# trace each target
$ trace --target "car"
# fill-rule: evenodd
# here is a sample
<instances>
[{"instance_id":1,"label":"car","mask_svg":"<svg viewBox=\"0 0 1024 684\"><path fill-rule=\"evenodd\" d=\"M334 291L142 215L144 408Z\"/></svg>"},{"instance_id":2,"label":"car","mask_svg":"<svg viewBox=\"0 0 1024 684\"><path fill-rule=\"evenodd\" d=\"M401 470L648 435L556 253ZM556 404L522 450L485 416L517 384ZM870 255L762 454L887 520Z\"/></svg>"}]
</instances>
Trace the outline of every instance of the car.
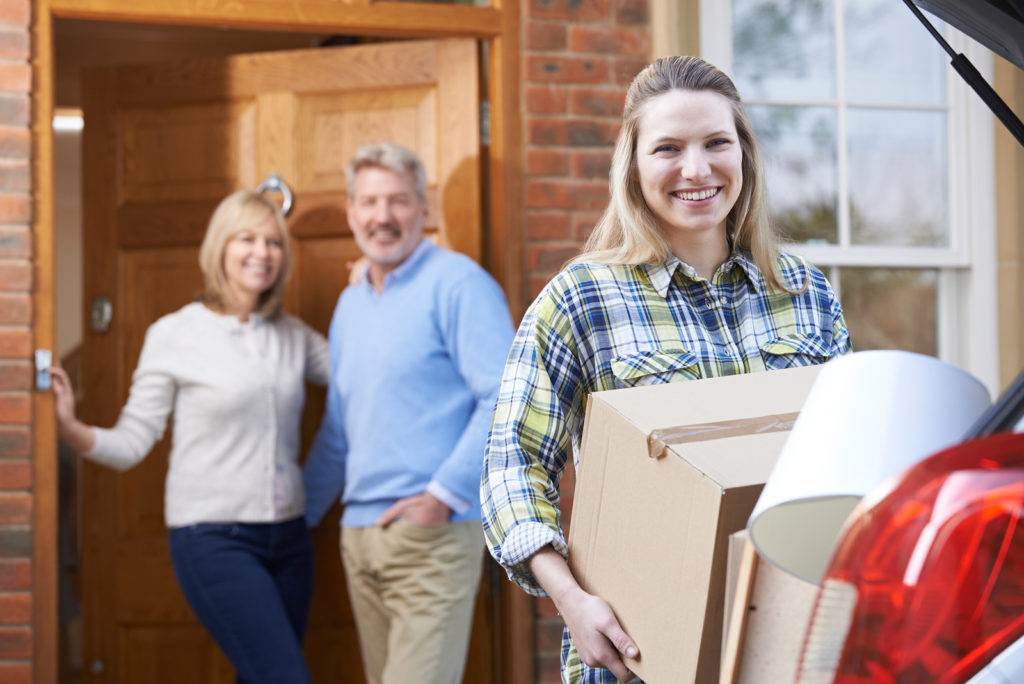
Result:
<instances>
[{"instance_id":1,"label":"car","mask_svg":"<svg viewBox=\"0 0 1024 684\"><path fill-rule=\"evenodd\" d=\"M866 495L848 519L821 585L804 641L797 678L798 684L874 684L922 682L941 684L1020 684L1024 679L1024 383L1024 371L966 433L961 443L928 457ZM960 30L1024 70L1024 0L902 0L951 56L951 63L1024 147L1024 125L963 55L952 50L921 10L927 11Z\"/></svg>"}]
</instances>

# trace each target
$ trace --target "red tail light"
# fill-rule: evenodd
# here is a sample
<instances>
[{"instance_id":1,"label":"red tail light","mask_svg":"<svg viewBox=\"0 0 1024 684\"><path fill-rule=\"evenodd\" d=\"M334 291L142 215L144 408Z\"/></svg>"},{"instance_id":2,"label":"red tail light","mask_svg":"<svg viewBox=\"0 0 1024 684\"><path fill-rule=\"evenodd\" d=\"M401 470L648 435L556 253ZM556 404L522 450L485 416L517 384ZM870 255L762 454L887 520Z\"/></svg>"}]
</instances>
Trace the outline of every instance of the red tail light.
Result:
<instances>
[{"instance_id":1,"label":"red tail light","mask_svg":"<svg viewBox=\"0 0 1024 684\"><path fill-rule=\"evenodd\" d=\"M953 447L928 458L867 496L851 516L822 584L805 641L797 680L799 684L965 683L1001 651L1024 634L1024 434L1001 434Z\"/></svg>"}]
</instances>

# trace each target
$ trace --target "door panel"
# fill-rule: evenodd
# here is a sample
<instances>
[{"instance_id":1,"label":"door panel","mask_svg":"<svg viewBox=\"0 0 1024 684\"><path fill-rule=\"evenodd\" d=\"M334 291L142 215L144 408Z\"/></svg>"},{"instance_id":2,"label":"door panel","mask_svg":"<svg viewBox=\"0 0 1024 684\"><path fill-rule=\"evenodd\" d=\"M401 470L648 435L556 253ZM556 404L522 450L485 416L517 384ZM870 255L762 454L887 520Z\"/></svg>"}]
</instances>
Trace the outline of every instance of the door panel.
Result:
<instances>
[{"instance_id":1,"label":"door panel","mask_svg":"<svg viewBox=\"0 0 1024 684\"><path fill-rule=\"evenodd\" d=\"M216 102L177 107L128 107L123 109L123 162L124 180L121 186L123 204L146 203L195 199L220 199L239 187L252 187L255 183L254 149L256 104L251 100L233 102Z\"/></svg>"},{"instance_id":2,"label":"door panel","mask_svg":"<svg viewBox=\"0 0 1024 684\"><path fill-rule=\"evenodd\" d=\"M419 152L425 160L436 158L434 129L438 126L436 91L422 86L379 93L301 96L298 103L296 144L299 150L297 176L298 182L306 189L316 192L344 185L344 166L358 146L366 141L383 139L390 134L395 136L393 141ZM427 177L428 184L436 186L437 178ZM428 167L428 174L437 172L436 164Z\"/></svg>"},{"instance_id":3,"label":"door panel","mask_svg":"<svg viewBox=\"0 0 1024 684\"><path fill-rule=\"evenodd\" d=\"M418 152L426 164L431 218L427 229L434 238L479 260L482 252L476 44L468 40L443 40L270 53L98 70L84 78L85 302L103 294L114 302L114 318L108 332L86 332L83 349L84 419L100 425L112 425L127 394L147 327L157 318L193 300L202 285L196 254L209 217L218 200L239 187L254 187L270 172L281 174L293 189L292 233L295 258L285 309L324 332L358 249L346 224L344 164L360 143L392 139ZM163 488L170 437L169 433L142 463L122 475L87 463L82 470L82 574L85 682L233 682L232 669L193 618L175 582L169 561L163 517ZM316 682L360 681L359 652L340 563L336 506L315 533L317 571L306 651ZM491 682L494 668L494 600L483 582L465 682ZM310 387L303 422L304 455L323 411L323 390ZM89 672L92 662L102 663L102 673Z\"/></svg>"},{"instance_id":4,"label":"door panel","mask_svg":"<svg viewBox=\"0 0 1024 684\"><path fill-rule=\"evenodd\" d=\"M233 674L231 666L198 624L173 628L155 628L129 625L123 629L123 639L126 651L123 681L151 684L180 684L184 682L230 681Z\"/></svg>"}]
</instances>

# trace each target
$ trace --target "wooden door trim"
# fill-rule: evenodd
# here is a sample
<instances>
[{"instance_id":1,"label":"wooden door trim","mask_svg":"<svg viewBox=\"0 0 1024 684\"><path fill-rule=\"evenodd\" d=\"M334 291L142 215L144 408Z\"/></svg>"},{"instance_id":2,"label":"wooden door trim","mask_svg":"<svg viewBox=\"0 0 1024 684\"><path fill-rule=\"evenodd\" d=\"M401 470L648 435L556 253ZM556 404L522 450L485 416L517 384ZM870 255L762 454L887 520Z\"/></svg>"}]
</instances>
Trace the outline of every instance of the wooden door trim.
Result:
<instances>
[{"instance_id":1,"label":"wooden door trim","mask_svg":"<svg viewBox=\"0 0 1024 684\"><path fill-rule=\"evenodd\" d=\"M76 19L90 19L121 22L148 22L202 26L228 26L249 30L330 32L333 25L348 34L434 38L449 37L493 37L502 34L502 8L401 2L373 2L353 3L334 0L247 0L243 2L197 3L192 0L168 0L153 8L149 3L129 2L122 0L50 0L50 8L54 15ZM514 8L516 3L505 2L505 6Z\"/></svg>"},{"instance_id":2,"label":"wooden door trim","mask_svg":"<svg viewBox=\"0 0 1024 684\"><path fill-rule=\"evenodd\" d=\"M58 477L56 427L52 396L49 392L33 392L31 428L33 471L33 546L31 554L32 577L33 651L32 669L34 681L38 683L56 682L58 678ZM55 307L54 159L52 129L54 81L53 34L51 16L41 7L35 16L31 31L34 72L31 127L32 143L32 172L34 259L34 281L31 294L33 311L32 335L35 349L56 350Z\"/></svg>"},{"instance_id":3,"label":"wooden door trim","mask_svg":"<svg viewBox=\"0 0 1024 684\"><path fill-rule=\"evenodd\" d=\"M31 123L33 147L32 177L35 281L32 298L34 312L33 337L36 348L55 349L54 166L52 124L56 70L53 42L53 20L58 17L88 20L224 26L252 30L331 32L403 37L474 37L489 42L487 86L491 112L488 188L486 198L485 264L506 291L512 314L517 321L525 309L522 267L522 161L521 152L519 0L493 0L490 9L461 6L357 3L341 5L334 0L256 0L245 4L244 16L238 3L205 4L199 9L193 0L164 0L160 3L131 3L120 0L37 0L31 31L34 74ZM52 395L38 391L33 398L32 442L33 446L33 681L42 684L57 681L58 644L57 473L56 445ZM505 581L501 590L501 684L531 684L534 680L533 658L522 656L533 651L532 599Z\"/></svg>"}]
</instances>

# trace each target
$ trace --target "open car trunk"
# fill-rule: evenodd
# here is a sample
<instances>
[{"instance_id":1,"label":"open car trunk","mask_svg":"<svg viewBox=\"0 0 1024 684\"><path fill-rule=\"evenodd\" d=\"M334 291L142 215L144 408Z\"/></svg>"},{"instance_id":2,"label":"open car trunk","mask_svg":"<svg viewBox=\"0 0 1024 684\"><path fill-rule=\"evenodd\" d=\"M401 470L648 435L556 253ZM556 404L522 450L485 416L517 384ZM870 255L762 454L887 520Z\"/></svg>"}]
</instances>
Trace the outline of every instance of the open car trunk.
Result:
<instances>
[{"instance_id":1,"label":"open car trunk","mask_svg":"<svg viewBox=\"0 0 1024 684\"><path fill-rule=\"evenodd\" d=\"M1020 144L1024 147L1024 124L991 87L963 54L955 53L917 7L924 9L958 29L1015 65L1024 71L1024 0L904 0L904 2L948 53L953 67L979 95ZM975 423L964 437L968 439L1014 429L1024 417L1024 369L1014 382Z\"/></svg>"}]
</instances>

